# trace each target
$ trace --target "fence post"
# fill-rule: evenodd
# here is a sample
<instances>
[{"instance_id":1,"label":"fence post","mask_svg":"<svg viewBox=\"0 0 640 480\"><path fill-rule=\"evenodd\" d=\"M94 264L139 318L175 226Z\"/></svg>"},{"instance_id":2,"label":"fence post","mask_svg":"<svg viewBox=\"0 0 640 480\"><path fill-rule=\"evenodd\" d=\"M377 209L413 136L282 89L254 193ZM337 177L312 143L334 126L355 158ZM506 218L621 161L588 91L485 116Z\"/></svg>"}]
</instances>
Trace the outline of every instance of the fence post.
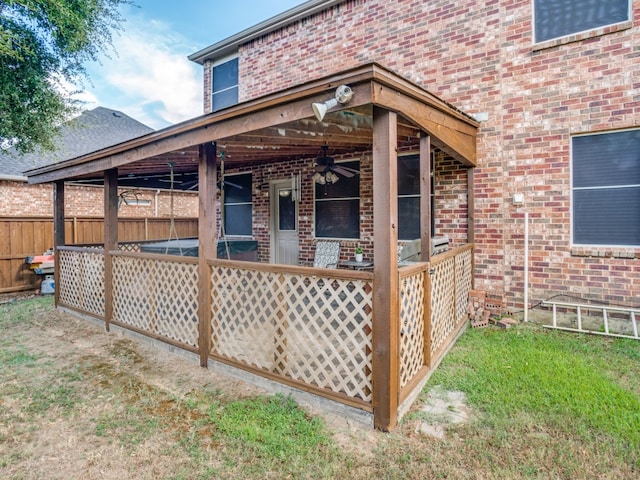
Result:
<instances>
[{"instance_id":1,"label":"fence post","mask_svg":"<svg viewBox=\"0 0 640 480\"><path fill-rule=\"evenodd\" d=\"M64 199L64 181L56 181L54 185L54 216L53 220L54 238L54 286L54 294L56 308L59 304L60 292L61 287L60 282L60 271L61 265L58 247L65 245L65 222Z\"/></svg>"},{"instance_id":2,"label":"fence post","mask_svg":"<svg viewBox=\"0 0 640 480\"><path fill-rule=\"evenodd\" d=\"M216 229L216 215L208 212L209 207L215 204L216 187L215 183L216 177L216 146L210 142L199 147L199 162L198 183L199 194L198 251L198 296L199 340L200 366L206 368L211 347L211 286L210 271L208 260L216 257L217 234Z\"/></svg>"},{"instance_id":3,"label":"fence post","mask_svg":"<svg viewBox=\"0 0 640 480\"><path fill-rule=\"evenodd\" d=\"M108 332L110 328L110 324L113 314L113 259L110 251L117 249L118 235L118 204L117 169L110 169L104 173L104 254L105 270L104 275L105 287L105 327Z\"/></svg>"}]
</instances>

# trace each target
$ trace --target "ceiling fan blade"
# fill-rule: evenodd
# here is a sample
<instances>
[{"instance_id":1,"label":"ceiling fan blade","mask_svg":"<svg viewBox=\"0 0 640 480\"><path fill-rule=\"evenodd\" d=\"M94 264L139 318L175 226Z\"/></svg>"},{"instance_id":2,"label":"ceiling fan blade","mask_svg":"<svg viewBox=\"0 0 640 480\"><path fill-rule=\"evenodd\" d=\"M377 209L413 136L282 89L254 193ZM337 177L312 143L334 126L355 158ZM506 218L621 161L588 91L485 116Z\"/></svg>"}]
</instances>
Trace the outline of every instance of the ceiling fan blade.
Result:
<instances>
[{"instance_id":1,"label":"ceiling fan blade","mask_svg":"<svg viewBox=\"0 0 640 480\"><path fill-rule=\"evenodd\" d=\"M333 171L342 175L345 177L350 178L354 176L355 174L354 172L350 171L352 169L347 169L343 167L337 166L333 166Z\"/></svg>"}]
</instances>

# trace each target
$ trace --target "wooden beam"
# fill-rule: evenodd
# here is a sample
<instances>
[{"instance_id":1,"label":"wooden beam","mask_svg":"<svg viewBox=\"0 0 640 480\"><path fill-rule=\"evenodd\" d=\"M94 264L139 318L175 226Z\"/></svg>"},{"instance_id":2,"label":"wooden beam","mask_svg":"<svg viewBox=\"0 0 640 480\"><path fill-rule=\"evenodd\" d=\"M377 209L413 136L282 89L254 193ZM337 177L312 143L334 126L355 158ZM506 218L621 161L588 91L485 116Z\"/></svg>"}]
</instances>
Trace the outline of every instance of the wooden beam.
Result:
<instances>
[{"instance_id":1,"label":"wooden beam","mask_svg":"<svg viewBox=\"0 0 640 480\"><path fill-rule=\"evenodd\" d=\"M431 167L431 147L430 136L422 131L420 139L420 150L419 154L420 158L420 221L421 243L421 261L430 261L431 253L431 235L432 237L431 226L432 221L431 214L431 178L432 174Z\"/></svg>"},{"instance_id":2,"label":"wooden beam","mask_svg":"<svg viewBox=\"0 0 640 480\"><path fill-rule=\"evenodd\" d=\"M114 154L103 156L105 152L90 155L59 164L53 168L44 167L29 177L29 183L42 183L54 181L61 178L68 179L108 170L151 157L234 136L307 118L313 117L312 103L326 101L330 96L326 91L312 96L301 98L282 104L270 104L235 109L229 113L207 117L187 131L183 128L168 129L165 133L143 137L147 142L133 140L127 144L132 147L123 151L114 148ZM371 103L371 87L368 82L352 87L354 95L348 107L353 108ZM217 149L222 149L223 145L219 144Z\"/></svg>"},{"instance_id":3,"label":"wooden beam","mask_svg":"<svg viewBox=\"0 0 640 480\"><path fill-rule=\"evenodd\" d=\"M208 366L208 358L211 347L211 286L209 260L216 258L217 250L216 207L216 145L209 142L200 146L198 183L199 193L199 213L198 236L199 240L198 269L198 302L200 367Z\"/></svg>"},{"instance_id":4,"label":"wooden beam","mask_svg":"<svg viewBox=\"0 0 640 480\"><path fill-rule=\"evenodd\" d=\"M373 316L373 392L374 426L384 431L390 431L396 426L397 420L400 385L399 376L399 315L398 290L399 282L397 262L398 219L397 202L397 114L380 108L374 108L373 115L373 189L375 193L373 203L374 247Z\"/></svg>"},{"instance_id":5,"label":"wooden beam","mask_svg":"<svg viewBox=\"0 0 640 480\"><path fill-rule=\"evenodd\" d=\"M105 327L108 332L110 329L110 325L113 315L113 259L110 252L117 249L118 239L118 200L117 169L110 169L104 173L104 254L105 270L104 274L105 308Z\"/></svg>"},{"instance_id":6,"label":"wooden beam","mask_svg":"<svg viewBox=\"0 0 640 480\"><path fill-rule=\"evenodd\" d=\"M64 198L65 186L64 181L55 181L53 191L54 215L53 219L54 239L54 263L55 267L54 272L54 295L56 308L59 304L60 290L60 255L58 249L59 246L64 246L66 241L65 236L65 211Z\"/></svg>"},{"instance_id":7,"label":"wooden beam","mask_svg":"<svg viewBox=\"0 0 640 480\"><path fill-rule=\"evenodd\" d=\"M476 141L477 127L468 122L432 106L424 103L417 99L383 85L375 84L373 90L373 102L377 105L398 112L415 123L431 135L433 144L457 160L468 166L475 166L477 161L476 148Z\"/></svg>"}]
</instances>

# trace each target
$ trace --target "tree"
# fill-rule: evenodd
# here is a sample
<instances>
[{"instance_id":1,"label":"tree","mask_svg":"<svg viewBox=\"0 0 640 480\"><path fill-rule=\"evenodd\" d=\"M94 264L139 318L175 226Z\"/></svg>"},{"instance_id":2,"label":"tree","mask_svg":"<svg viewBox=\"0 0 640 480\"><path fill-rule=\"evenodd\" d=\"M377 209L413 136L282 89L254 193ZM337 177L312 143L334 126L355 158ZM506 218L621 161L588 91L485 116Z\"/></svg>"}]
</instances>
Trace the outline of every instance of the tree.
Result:
<instances>
[{"instance_id":1,"label":"tree","mask_svg":"<svg viewBox=\"0 0 640 480\"><path fill-rule=\"evenodd\" d=\"M85 62L98 59L98 54L111 45L112 32L118 29L123 19L118 10L121 4L129 4L131 0L0 0L0 145L12 144L21 152L33 151L37 147L52 149L57 128L78 106L63 85L72 84L86 77Z\"/></svg>"}]
</instances>

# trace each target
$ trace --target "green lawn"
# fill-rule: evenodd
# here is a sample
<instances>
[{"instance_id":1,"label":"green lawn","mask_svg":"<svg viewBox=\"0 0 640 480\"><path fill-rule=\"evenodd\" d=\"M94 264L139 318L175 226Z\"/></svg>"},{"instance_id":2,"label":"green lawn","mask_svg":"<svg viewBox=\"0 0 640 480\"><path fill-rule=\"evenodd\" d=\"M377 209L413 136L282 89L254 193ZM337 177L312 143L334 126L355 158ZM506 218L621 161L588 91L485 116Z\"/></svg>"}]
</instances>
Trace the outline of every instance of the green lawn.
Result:
<instances>
[{"instance_id":1,"label":"green lawn","mask_svg":"<svg viewBox=\"0 0 640 480\"><path fill-rule=\"evenodd\" d=\"M491 328L467 330L432 377L424 392L437 385L465 392L472 414L469 423L448 427L444 441L418 434L415 428L423 418L416 406L392 434L377 433L360 428L346 435L322 417L308 413L287 396L229 395L227 382L200 384L189 378L175 378L163 372L171 358L149 356L132 341L104 333L100 328L53 310L50 298L38 298L0 306L0 478L20 480L42 478L103 478L104 472L112 472L112 478L195 479L225 478L260 479L272 478L427 479L435 478L464 479L593 479L640 479L640 342L555 332L524 324L505 331ZM56 470L49 463L56 458Z\"/></svg>"}]
</instances>

